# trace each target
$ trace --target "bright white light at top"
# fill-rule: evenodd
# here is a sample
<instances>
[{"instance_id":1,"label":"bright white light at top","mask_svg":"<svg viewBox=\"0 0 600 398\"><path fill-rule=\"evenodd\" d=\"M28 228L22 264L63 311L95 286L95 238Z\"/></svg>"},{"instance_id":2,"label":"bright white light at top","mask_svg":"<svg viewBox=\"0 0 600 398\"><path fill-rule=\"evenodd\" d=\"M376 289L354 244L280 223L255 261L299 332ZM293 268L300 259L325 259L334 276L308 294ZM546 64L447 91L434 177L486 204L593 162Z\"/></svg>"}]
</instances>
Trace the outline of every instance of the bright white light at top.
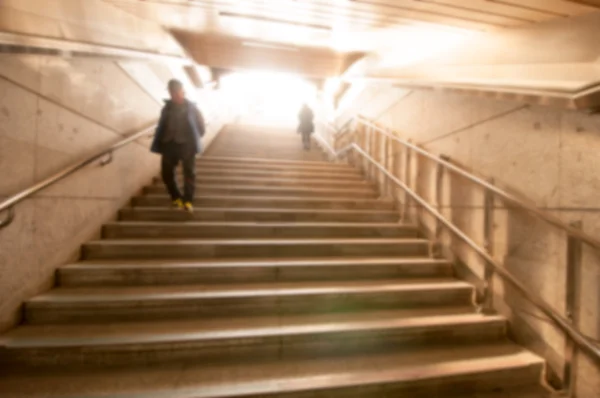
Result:
<instances>
[{"instance_id":1,"label":"bright white light at top","mask_svg":"<svg viewBox=\"0 0 600 398\"><path fill-rule=\"evenodd\" d=\"M340 78L334 77L335 78L330 78L326 79L324 86L324 94L329 97L335 96L340 88L342 81Z\"/></svg>"},{"instance_id":2,"label":"bright white light at top","mask_svg":"<svg viewBox=\"0 0 600 398\"><path fill-rule=\"evenodd\" d=\"M306 102L314 106L318 88L313 84L297 76L271 72L239 72L225 76L221 79L220 88L230 101L237 104L238 108L247 120L259 124L283 125L292 127L297 124L297 116L302 104Z\"/></svg>"},{"instance_id":3,"label":"bright white light at top","mask_svg":"<svg viewBox=\"0 0 600 398\"><path fill-rule=\"evenodd\" d=\"M380 62L378 66L383 67L398 67L405 66L416 63L430 57L444 53L451 50L464 43L472 35L465 32L454 32L426 29L408 29L394 35L393 45L387 46L377 52L380 54Z\"/></svg>"}]
</instances>

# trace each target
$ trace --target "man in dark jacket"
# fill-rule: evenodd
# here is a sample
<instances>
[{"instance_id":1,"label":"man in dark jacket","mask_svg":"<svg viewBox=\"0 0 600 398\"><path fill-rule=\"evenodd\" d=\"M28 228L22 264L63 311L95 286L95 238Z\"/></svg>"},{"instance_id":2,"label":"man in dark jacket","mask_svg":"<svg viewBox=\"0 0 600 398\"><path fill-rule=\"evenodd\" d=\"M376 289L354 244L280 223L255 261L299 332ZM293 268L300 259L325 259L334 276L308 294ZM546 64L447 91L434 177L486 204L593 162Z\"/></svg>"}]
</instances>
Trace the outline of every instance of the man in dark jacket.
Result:
<instances>
[{"instance_id":1,"label":"man in dark jacket","mask_svg":"<svg viewBox=\"0 0 600 398\"><path fill-rule=\"evenodd\" d=\"M308 105L304 104L298 116L299 120L298 132L302 135L303 144L305 150L310 150L311 142L311 135L314 131L314 115L312 111Z\"/></svg>"},{"instance_id":2,"label":"man in dark jacket","mask_svg":"<svg viewBox=\"0 0 600 398\"><path fill-rule=\"evenodd\" d=\"M202 114L198 109L195 104L186 99L182 83L175 79L171 79L168 84L168 90L172 99L165 101L152 145L151 151L162 155L161 167L163 180L173 202L174 207L192 212L195 187L195 156L201 152L201 138L205 132L205 126ZM183 165L184 183L184 193L182 196L175 178L175 171L180 161Z\"/></svg>"}]
</instances>

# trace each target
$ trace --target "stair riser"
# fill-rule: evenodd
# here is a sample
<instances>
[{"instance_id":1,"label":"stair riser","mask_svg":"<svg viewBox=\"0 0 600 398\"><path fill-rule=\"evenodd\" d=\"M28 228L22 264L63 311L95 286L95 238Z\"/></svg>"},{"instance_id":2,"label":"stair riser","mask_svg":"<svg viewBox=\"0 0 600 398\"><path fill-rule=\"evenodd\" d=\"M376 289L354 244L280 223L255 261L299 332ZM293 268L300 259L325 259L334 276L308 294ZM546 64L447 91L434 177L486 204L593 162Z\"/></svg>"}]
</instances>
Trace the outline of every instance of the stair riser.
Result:
<instances>
[{"instance_id":1,"label":"stair riser","mask_svg":"<svg viewBox=\"0 0 600 398\"><path fill-rule=\"evenodd\" d=\"M257 170L254 171L240 168L238 169L223 169L217 168L213 169L201 168L196 168L196 174L198 178L208 177L211 178L267 178L290 179L317 180L355 181L361 181L365 179L359 172L353 173L303 172L291 172L272 170L263 171ZM156 177L153 181L157 182L162 181L160 177Z\"/></svg>"},{"instance_id":2,"label":"stair riser","mask_svg":"<svg viewBox=\"0 0 600 398\"><path fill-rule=\"evenodd\" d=\"M333 227L320 226L310 227L304 227L297 225L281 226L239 225L223 226L201 225L193 226L184 224L163 226L159 224L150 225L124 225L114 224L103 227L103 237L107 239L153 239L186 238L191 239L206 238L211 239L228 238L232 239L273 238L370 238L380 237L397 238L418 238L418 232L414 229L402 227L351 227L340 225Z\"/></svg>"},{"instance_id":3,"label":"stair riser","mask_svg":"<svg viewBox=\"0 0 600 398\"><path fill-rule=\"evenodd\" d=\"M194 202L195 207L209 207L234 208L238 207L247 208L280 208L284 209L345 210L351 209L362 210L392 210L396 207L392 201L386 200L333 200L325 198L320 199L282 198L258 197L237 197L216 196L214 197L197 197ZM167 208L172 204L169 196L163 195L161 196L142 196L134 198L132 202L133 206L148 207L163 207Z\"/></svg>"},{"instance_id":4,"label":"stair riser","mask_svg":"<svg viewBox=\"0 0 600 398\"><path fill-rule=\"evenodd\" d=\"M381 256L419 256L424 257L429 255L429 247L427 243L359 244L354 243L340 244L288 244L274 245L269 243L248 245L240 244L190 244L168 243L144 244L123 244L92 243L84 245L83 252L84 259L130 259L177 258L181 259L200 258L249 258L253 257L272 258L347 256L358 257Z\"/></svg>"},{"instance_id":5,"label":"stair riser","mask_svg":"<svg viewBox=\"0 0 600 398\"><path fill-rule=\"evenodd\" d=\"M196 183L201 186L214 184L215 185L257 186L280 187L309 187L351 189L375 189L373 185L365 181L353 181L321 180L293 179L276 179L262 178L258 179L244 178L205 178L201 177L196 179ZM152 186L157 187L163 187L163 182L154 182ZM181 185L183 180L179 177L177 182Z\"/></svg>"},{"instance_id":6,"label":"stair riser","mask_svg":"<svg viewBox=\"0 0 600 398\"><path fill-rule=\"evenodd\" d=\"M242 267L182 268L153 269L149 268L131 269L75 269L63 268L58 271L58 283L63 286L130 286L208 284L234 284L295 282L381 280L423 278L438 278L451 277L453 273L451 264L433 263L427 264L379 265L368 264L364 266L301 266L265 267L254 266L250 267Z\"/></svg>"},{"instance_id":7,"label":"stair riser","mask_svg":"<svg viewBox=\"0 0 600 398\"><path fill-rule=\"evenodd\" d=\"M505 323L497 322L471 323L411 328L396 328L368 329L357 331L318 332L293 335L280 335L217 339L205 341L195 341L191 340L182 342L112 345L77 348L12 349L5 352L3 364L20 368L68 366L85 367L104 367L164 365L170 363L188 363L208 365L234 361L276 360L309 358L319 355L337 356L360 353L373 353L393 350L395 352L427 345L448 344L464 345L469 344L499 342L505 337Z\"/></svg>"},{"instance_id":8,"label":"stair riser","mask_svg":"<svg viewBox=\"0 0 600 398\"><path fill-rule=\"evenodd\" d=\"M245 158L249 156L253 158L265 158L273 160L290 161L324 161L326 160L324 152L322 151L315 145L310 151L305 151L302 149L290 150L292 151L281 149L282 150L273 149L261 150L250 148L246 149L226 148L219 149L217 148L212 149L206 154L209 156L215 156L231 158Z\"/></svg>"},{"instance_id":9,"label":"stair riser","mask_svg":"<svg viewBox=\"0 0 600 398\"><path fill-rule=\"evenodd\" d=\"M379 196L377 192L371 189L350 190L340 189L325 189L315 190L308 187L296 188L273 187L270 189L264 189L264 187L242 186L226 187L206 185L197 187L197 192L206 195L222 195L245 196L249 195L256 196L289 196L315 198L322 197L343 198L347 199L348 197L359 198L367 198L374 199ZM166 189L162 186L155 185L144 188L144 193L154 195L159 194L166 195Z\"/></svg>"},{"instance_id":10,"label":"stair riser","mask_svg":"<svg viewBox=\"0 0 600 398\"><path fill-rule=\"evenodd\" d=\"M252 151L254 152L244 150L234 151L230 149L228 150L216 151L210 151L207 155L214 156L220 156L230 158L238 158L242 159L250 156L254 158L267 158L272 160L291 161L321 161L325 160L323 151L322 153L316 146L310 151L305 151L299 152L297 151L284 153L280 151Z\"/></svg>"},{"instance_id":11,"label":"stair riser","mask_svg":"<svg viewBox=\"0 0 600 398\"><path fill-rule=\"evenodd\" d=\"M251 154L258 153L263 153L280 152L288 154L295 154L303 152L303 144L300 137L296 139L277 142L260 142L264 140L253 141L249 140L230 141L232 140L222 141L218 141L210 146L210 152L235 152L246 153L245 157L256 157ZM211 155L214 156L224 156L222 155Z\"/></svg>"},{"instance_id":12,"label":"stair riser","mask_svg":"<svg viewBox=\"0 0 600 398\"><path fill-rule=\"evenodd\" d=\"M218 161L200 158L196 162L198 169L204 168L208 168L212 169L217 168L227 169L234 168L242 168L246 170L259 171L271 171L298 172L339 173L356 174L356 169L346 164L338 163L326 163L308 164L311 162L281 163L283 162L251 162L239 160Z\"/></svg>"},{"instance_id":13,"label":"stair riser","mask_svg":"<svg viewBox=\"0 0 600 398\"><path fill-rule=\"evenodd\" d=\"M303 146L301 142L296 140L272 145L268 144L264 145L253 143L248 141L232 142L216 142L212 144L206 156L226 156L220 154L230 152L244 154L245 157L257 157L256 154L276 154L280 153L288 155L297 155L303 153Z\"/></svg>"},{"instance_id":14,"label":"stair riser","mask_svg":"<svg viewBox=\"0 0 600 398\"><path fill-rule=\"evenodd\" d=\"M138 208L134 210L130 209L125 209L120 212L120 219L124 221L170 221L174 222L179 221L204 221L259 222L393 222L398 222L400 216L393 212L346 213L324 212L285 212L267 211L263 212L243 211L203 211L197 208L194 213L190 214L183 211L155 211Z\"/></svg>"},{"instance_id":15,"label":"stair riser","mask_svg":"<svg viewBox=\"0 0 600 398\"><path fill-rule=\"evenodd\" d=\"M323 153L314 141L312 144L313 147L311 151L305 151L301 142L297 141L295 142L285 143L285 145L270 146L250 145L244 145L244 143L237 143L237 145L224 145L216 144L207 151L206 156L225 157L258 158L292 160L303 157L301 155L311 155L315 161L324 161Z\"/></svg>"},{"instance_id":16,"label":"stair riser","mask_svg":"<svg viewBox=\"0 0 600 398\"><path fill-rule=\"evenodd\" d=\"M499 371L489 372L484 371L465 375L452 375L441 378L418 377L418 373L412 380L405 380L394 382L369 384L358 381L355 386L343 388L315 390L308 389L304 392L288 393L278 393L243 395L243 398L390 398L404 397L409 398L475 398L480 397L482 393L497 391L507 391L506 398L511 396L509 389L514 388L539 385L543 375L543 365L524 366L516 365ZM546 395L537 395L536 398L546 397ZM165 396L155 398L169 398Z\"/></svg>"},{"instance_id":17,"label":"stair riser","mask_svg":"<svg viewBox=\"0 0 600 398\"><path fill-rule=\"evenodd\" d=\"M325 293L308 295L274 296L261 297L247 296L236 298L215 298L207 299L197 298L164 300L159 298L135 301L121 302L110 301L86 303L75 303L65 302L59 303L35 302L25 303L25 322L32 324L100 323L107 322L123 322L213 318L243 316L265 316L301 314L316 314L386 310L396 310L406 308L422 308L446 306L457 307L472 305L472 288L456 288L441 289L435 288L410 291L390 291L371 293Z\"/></svg>"},{"instance_id":18,"label":"stair riser","mask_svg":"<svg viewBox=\"0 0 600 398\"><path fill-rule=\"evenodd\" d=\"M302 136L298 135L294 137L281 138L273 139L272 141L266 140L264 136L246 137L237 137L233 138L225 137L218 138L209 148L215 148L223 149L232 148L241 149L246 148L264 150L276 149L289 150L296 150L301 151L303 148L301 137Z\"/></svg>"}]
</instances>

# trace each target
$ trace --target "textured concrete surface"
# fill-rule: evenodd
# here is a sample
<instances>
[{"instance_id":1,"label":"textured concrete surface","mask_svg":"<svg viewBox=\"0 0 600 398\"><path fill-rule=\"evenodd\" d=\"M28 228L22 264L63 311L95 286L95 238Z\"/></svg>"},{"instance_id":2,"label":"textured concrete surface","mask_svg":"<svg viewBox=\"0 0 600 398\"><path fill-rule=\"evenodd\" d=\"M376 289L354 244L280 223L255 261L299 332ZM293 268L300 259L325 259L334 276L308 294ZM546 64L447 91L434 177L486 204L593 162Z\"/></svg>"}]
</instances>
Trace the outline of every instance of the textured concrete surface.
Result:
<instances>
[{"instance_id":1,"label":"textured concrete surface","mask_svg":"<svg viewBox=\"0 0 600 398\"><path fill-rule=\"evenodd\" d=\"M450 156L452 160L483 176L495 178L497 184L569 222L581 220L585 231L600 237L597 197L600 192L598 153L600 146L600 116L475 97L424 90L398 95L398 89L366 88L357 100L341 114L337 121L339 126L353 114L360 113L384 126L392 129L403 138L412 140L434 153ZM506 210L503 202L497 200L494 221L494 256L499 260L533 292L539 294L557 310L564 314L566 267L566 237L564 233L520 211ZM515 338L546 357L556 373L562 372L565 339L548 322L539 320L539 313L501 281L495 281L497 308L510 318ZM443 188L442 213L477 242L483 245L483 191L464 179L451 174L445 174ZM592 249L584 251L582 285L578 288L582 305L579 310L580 326L585 333L597 339L600 335L600 258ZM582 397L594 396L600 393L599 372L582 357L577 389ZM475 275L483 276L483 264L472 251L462 243L445 235L443 240L453 252L447 254L466 262ZM419 165L417 191L434 204L434 171L430 161L421 161ZM432 230L436 223L430 218L424 218L424 224Z\"/></svg>"},{"instance_id":2,"label":"textured concrete surface","mask_svg":"<svg viewBox=\"0 0 600 398\"><path fill-rule=\"evenodd\" d=\"M183 53L177 42L163 29L155 23L138 18L125 11L100 0L64 0L51 2L41 2L37 0L3 0L0 5L0 30L26 35L42 36L52 38L145 50L179 55Z\"/></svg>"}]
</instances>

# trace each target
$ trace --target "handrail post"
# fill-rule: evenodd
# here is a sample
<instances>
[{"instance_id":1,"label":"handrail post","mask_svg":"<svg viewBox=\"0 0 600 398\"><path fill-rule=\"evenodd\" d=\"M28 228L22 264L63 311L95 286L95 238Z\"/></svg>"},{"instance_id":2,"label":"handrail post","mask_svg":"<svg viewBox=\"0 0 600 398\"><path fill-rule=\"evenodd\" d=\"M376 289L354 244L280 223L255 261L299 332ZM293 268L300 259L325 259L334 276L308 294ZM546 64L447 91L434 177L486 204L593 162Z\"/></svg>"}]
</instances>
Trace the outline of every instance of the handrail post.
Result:
<instances>
[{"instance_id":1,"label":"handrail post","mask_svg":"<svg viewBox=\"0 0 600 398\"><path fill-rule=\"evenodd\" d=\"M483 222L484 238L484 248L491 258L493 257L494 247L494 212L495 200L493 192L491 190L484 188L484 218ZM494 306L494 267L486 261L484 268L484 284L485 282L481 308L483 313L488 314L495 313ZM494 183L494 179L492 177L489 181L491 185Z\"/></svg>"},{"instance_id":2,"label":"handrail post","mask_svg":"<svg viewBox=\"0 0 600 398\"><path fill-rule=\"evenodd\" d=\"M582 241L568 233L567 239L566 277L565 302L566 317L571 322L574 327L578 327L579 319L580 298L582 250ZM576 366L574 366L578 352L578 348L571 339L565 339L565 361L563 369L563 386L565 391L569 397L573 396L576 376ZM574 228L581 229L582 225L581 220L570 224Z\"/></svg>"},{"instance_id":3,"label":"handrail post","mask_svg":"<svg viewBox=\"0 0 600 398\"><path fill-rule=\"evenodd\" d=\"M391 156L391 150L390 139L386 136L382 136L383 142L384 166L387 171L390 171L391 163L392 161ZM383 185L382 192L383 196L389 196L391 188L390 187L390 180L384 175L382 175Z\"/></svg>"},{"instance_id":4,"label":"handrail post","mask_svg":"<svg viewBox=\"0 0 600 398\"><path fill-rule=\"evenodd\" d=\"M443 187L444 175L445 169L442 163L436 163L435 184L435 195L436 207L438 212L442 213L443 209ZM436 258L442 257L442 241L441 243L442 235L442 224L440 220L436 218L434 237L434 249L433 253ZM443 159L447 158L444 154L439 157Z\"/></svg>"},{"instance_id":5,"label":"handrail post","mask_svg":"<svg viewBox=\"0 0 600 398\"><path fill-rule=\"evenodd\" d=\"M371 130L372 130L370 126L365 125L364 134L365 145L364 147L367 153L370 153L371 143ZM366 178L369 179L371 178L370 171L371 167L369 163L366 159L363 159L363 166Z\"/></svg>"},{"instance_id":6,"label":"handrail post","mask_svg":"<svg viewBox=\"0 0 600 398\"><path fill-rule=\"evenodd\" d=\"M382 137L378 130L373 130L373 148L372 146L373 151L371 155L377 163L381 163ZM373 172L374 176L375 183L379 190L380 196L382 195L382 182L383 182L381 178L383 174L380 170L374 168Z\"/></svg>"},{"instance_id":7,"label":"handrail post","mask_svg":"<svg viewBox=\"0 0 600 398\"><path fill-rule=\"evenodd\" d=\"M404 169L404 180L407 186L410 188L412 187L411 181L412 179L411 167L412 161L412 150L409 146L405 146L405 155L404 162L405 160ZM410 199L409 195L406 191L404 195L404 200L402 214L402 218L405 222L410 220Z\"/></svg>"},{"instance_id":8,"label":"handrail post","mask_svg":"<svg viewBox=\"0 0 600 398\"><path fill-rule=\"evenodd\" d=\"M373 156L374 149L375 143L375 134L376 130L370 127L366 130L368 131L367 137L368 143L368 153L372 158ZM368 175L371 180L375 180L376 176L375 175L375 169L371 163L367 162L368 171Z\"/></svg>"}]
</instances>

